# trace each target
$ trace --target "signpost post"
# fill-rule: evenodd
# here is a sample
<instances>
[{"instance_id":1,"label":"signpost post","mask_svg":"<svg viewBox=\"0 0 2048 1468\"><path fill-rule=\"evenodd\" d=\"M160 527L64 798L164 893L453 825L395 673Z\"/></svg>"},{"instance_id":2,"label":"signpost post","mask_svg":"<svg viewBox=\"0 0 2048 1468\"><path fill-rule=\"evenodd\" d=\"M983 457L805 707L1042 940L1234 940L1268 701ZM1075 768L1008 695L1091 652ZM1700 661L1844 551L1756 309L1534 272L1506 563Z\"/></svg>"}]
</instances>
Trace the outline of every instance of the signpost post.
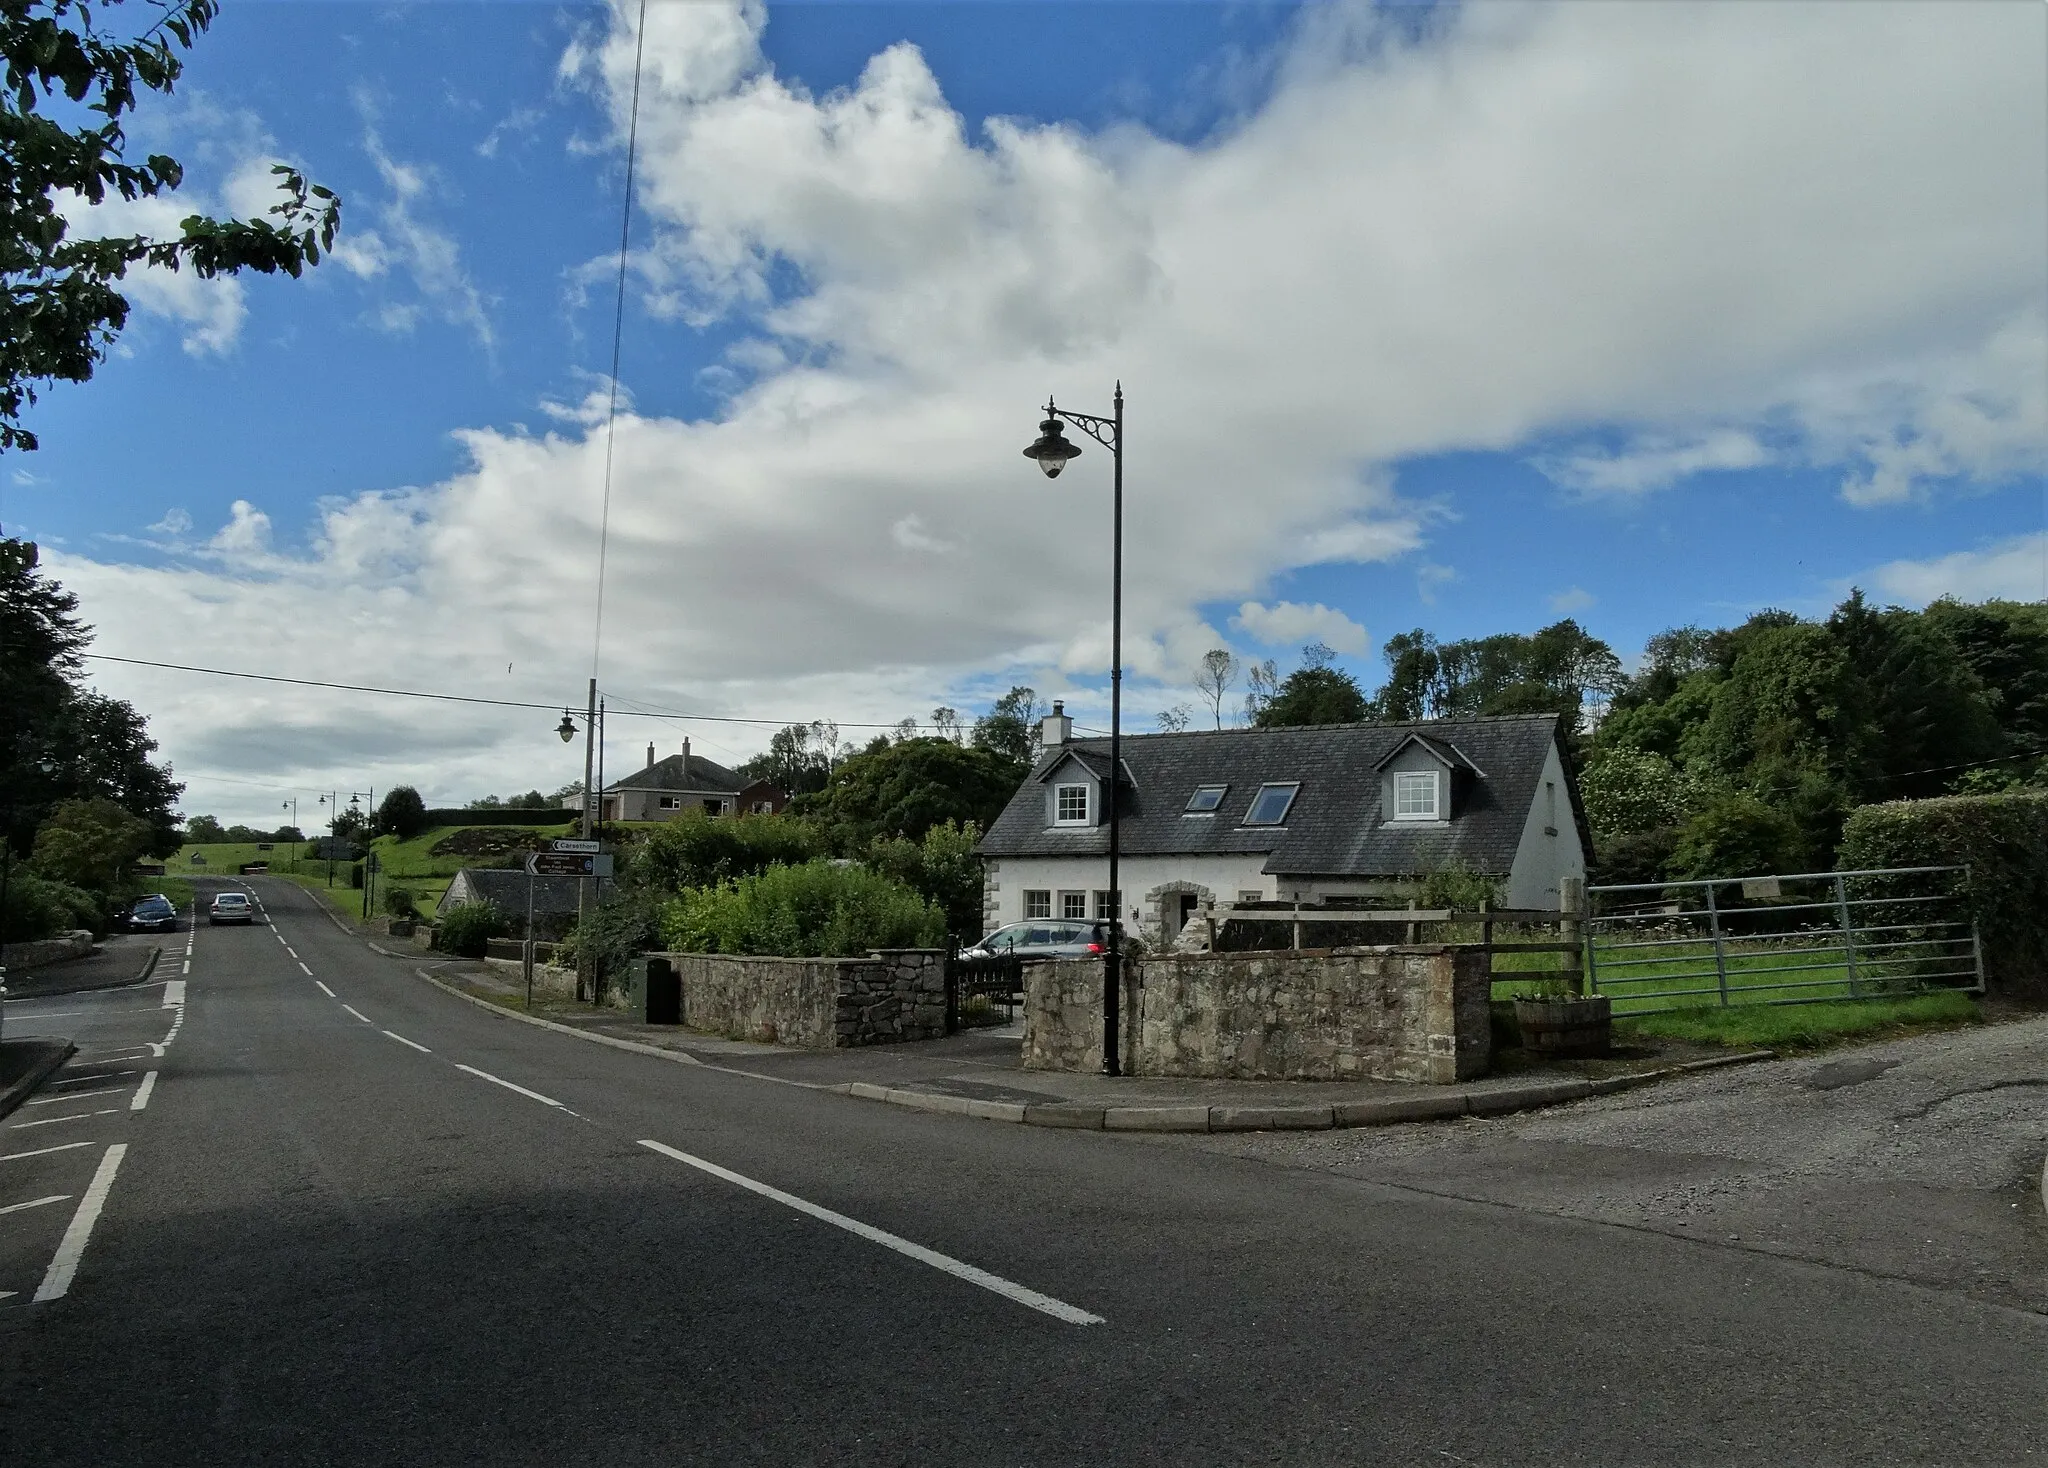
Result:
<instances>
[{"instance_id":1,"label":"signpost post","mask_svg":"<svg viewBox=\"0 0 2048 1468\"><path fill-rule=\"evenodd\" d=\"M552 842L550 849L529 854L525 864L528 879L525 937L523 948L523 969L526 988L526 1010L531 1012L535 941L534 936L535 877L539 875L566 876L581 879L595 879L613 876L614 856L603 851L600 841L593 840L563 839ZM583 906L579 889L579 910Z\"/></svg>"}]
</instances>

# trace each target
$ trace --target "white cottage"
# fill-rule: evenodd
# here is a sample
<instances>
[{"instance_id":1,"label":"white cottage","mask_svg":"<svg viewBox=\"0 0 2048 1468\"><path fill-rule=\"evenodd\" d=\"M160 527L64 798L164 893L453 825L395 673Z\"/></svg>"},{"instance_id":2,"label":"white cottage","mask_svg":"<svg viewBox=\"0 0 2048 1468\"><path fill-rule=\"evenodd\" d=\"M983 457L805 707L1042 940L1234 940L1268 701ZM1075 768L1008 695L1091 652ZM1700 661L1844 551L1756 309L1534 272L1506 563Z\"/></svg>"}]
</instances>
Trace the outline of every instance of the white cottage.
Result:
<instances>
[{"instance_id":1,"label":"white cottage","mask_svg":"<svg viewBox=\"0 0 2048 1468\"><path fill-rule=\"evenodd\" d=\"M1116 905L1107 890L1109 760L1107 739L1076 739L1060 704L1043 724L1041 758L983 840L986 928L1033 918L1102 918L1121 905L1127 924L1170 941L1205 899L1223 903L1390 895L1431 871L1458 864L1503 882L1503 906L1558 909L1565 878L1583 879L1591 846L1582 806L1561 749L1561 717L1549 714L1392 725L1359 724L1125 736L1122 742L1121 885L1130 900Z\"/></svg>"}]
</instances>

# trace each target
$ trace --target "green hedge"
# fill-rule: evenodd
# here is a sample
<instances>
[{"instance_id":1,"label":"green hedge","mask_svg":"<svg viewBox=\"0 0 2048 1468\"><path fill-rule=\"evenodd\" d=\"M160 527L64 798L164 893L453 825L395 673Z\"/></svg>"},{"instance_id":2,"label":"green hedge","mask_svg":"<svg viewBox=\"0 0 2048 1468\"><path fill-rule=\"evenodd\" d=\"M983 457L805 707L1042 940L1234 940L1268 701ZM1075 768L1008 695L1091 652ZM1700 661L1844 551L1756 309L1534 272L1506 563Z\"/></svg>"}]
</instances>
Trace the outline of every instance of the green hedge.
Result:
<instances>
[{"instance_id":1,"label":"green hedge","mask_svg":"<svg viewBox=\"0 0 2048 1468\"><path fill-rule=\"evenodd\" d=\"M21 942L41 940L75 929L90 929L97 937L109 931L109 903L103 896L72 885L27 873L17 862L9 875L4 912L0 910L0 942Z\"/></svg>"},{"instance_id":2,"label":"green hedge","mask_svg":"<svg viewBox=\"0 0 2048 1468\"><path fill-rule=\"evenodd\" d=\"M467 809L463 808L431 808L425 811L423 830L432 827L510 825L546 828L580 821L580 813L576 808L552 807Z\"/></svg>"},{"instance_id":3,"label":"green hedge","mask_svg":"<svg viewBox=\"0 0 2048 1468\"><path fill-rule=\"evenodd\" d=\"M1988 985L2004 991L2048 992L2048 791L2028 791L1891 802L1861 807L1850 813L1838 857L1844 869L1952 865L1970 868L1963 888L1978 927Z\"/></svg>"},{"instance_id":4,"label":"green hedge","mask_svg":"<svg viewBox=\"0 0 2048 1468\"><path fill-rule=\"evenodd\" d=\"M875 949L937 947L943 943L947 925L942 910L899 882L865 868L817 861L797 866L781 866L714 887L685 890L662 906L659 924L665 946L673 951L808 957L856 957Z\"/></svg>"}]
</instances>

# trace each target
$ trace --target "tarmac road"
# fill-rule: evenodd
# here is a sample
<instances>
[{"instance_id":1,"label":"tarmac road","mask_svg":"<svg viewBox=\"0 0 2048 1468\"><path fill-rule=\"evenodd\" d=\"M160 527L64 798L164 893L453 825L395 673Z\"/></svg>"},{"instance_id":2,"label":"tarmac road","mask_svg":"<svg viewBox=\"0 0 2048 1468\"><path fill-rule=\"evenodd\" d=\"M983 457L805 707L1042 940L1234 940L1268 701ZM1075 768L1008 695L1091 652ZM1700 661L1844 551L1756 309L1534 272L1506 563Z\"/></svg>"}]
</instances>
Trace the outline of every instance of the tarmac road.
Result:
<instances>
[{"instance_id":1,"label":"tarmac road","mask_svg":"<svg viewBox=\"0 0 2048 1468\"><path fill-rule=\"evenodd\" d=\"M274 925L198 930L182 996L164 983L9 1008L8 1031L73 1034L82 1052L35 1100L0 1125L0 1211L1 1222L0 1435L10 1464L1303 1463L2019 1462L2036 1455L2048 1318L2018 1309L1824 1265L1112 1134L1055 1132L918 1113L610 1049L498 1018L436 990L341 932L289 883L254 879ZM38 1301L69 1248L65 1289Z\"/></svg>"}]
</instances>

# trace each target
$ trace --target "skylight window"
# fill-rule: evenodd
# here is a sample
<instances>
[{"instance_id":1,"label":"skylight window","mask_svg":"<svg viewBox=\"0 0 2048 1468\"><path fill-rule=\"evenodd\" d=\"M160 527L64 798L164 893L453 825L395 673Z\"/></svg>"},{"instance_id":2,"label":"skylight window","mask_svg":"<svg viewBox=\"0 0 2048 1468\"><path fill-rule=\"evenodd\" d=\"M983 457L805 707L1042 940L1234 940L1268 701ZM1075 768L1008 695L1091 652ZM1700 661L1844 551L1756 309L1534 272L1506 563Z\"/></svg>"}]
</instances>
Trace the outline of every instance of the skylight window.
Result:
<instances>
[{"instance_id":1,"label":"skylight window","mask_svg":"<svg viewBox=\"0 0 2048 1468\"><path fill-rule=\"evenodd\" d=\"M1299 788L1298 783L1269 783L1261 787L1244 819L1244 824L1250 826L1275 826L1283 824Z\"/></svg>"},{"instance_id":2,"label":"skylight window","mask_svg":"<svg viewBox=\"0 0 2048 1468\"><path fill-rule=\"evenodd\" d=\"M1195 789L1183 812L1189 814L1212 813L1218 809L1228 789L1228 785L1202 785Z\"/></svg>"}]
</instances>

